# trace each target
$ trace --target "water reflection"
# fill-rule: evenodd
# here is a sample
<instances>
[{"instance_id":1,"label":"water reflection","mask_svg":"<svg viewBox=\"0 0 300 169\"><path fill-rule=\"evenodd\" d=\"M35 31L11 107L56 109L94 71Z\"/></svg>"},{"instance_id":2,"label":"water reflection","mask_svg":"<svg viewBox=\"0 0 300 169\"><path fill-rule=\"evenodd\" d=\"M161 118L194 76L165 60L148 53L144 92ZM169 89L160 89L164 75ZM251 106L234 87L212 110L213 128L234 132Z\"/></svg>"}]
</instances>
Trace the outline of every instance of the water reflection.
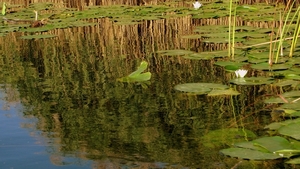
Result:
<instances>
[{"instance_id":1,"label":"water reflection","mask_svg":"<svg viewBox=\"0 0 300 169\"><path fill-rule=\"evenodd\" d=\"M100 24L94 27L84 27L54 30L47 33L57 35L57 39L31 40L21 40L17 38L21 33L12 33L2 38L2 57L1 78L10 83L20 92L19 99L24 107L23 114L35 118L36 122L33 128L39 133L37 138L47 138L39 151L49 153L51 163L55 165L77 166L86 165L84 160L93 160L92 168L226 168L240 162L236 159L225 158L218 153L221 148L228 146L227 142L222 142L207 148L205 141L214 143L215 140L203 140L203 136L216 129L241 126L255 131L259 129L263 123L268 120L267 116L252 116L240 117L240 113L260 111L263 105L259 104L252 106L254 102L261 103L262 98L256 98L262 89L270 90L266 87L241 87L237 89L244 94L234 97L212 97L189 95L174 91L173 87L177 84L189 82L217 82L226 84L233 74L226 73L223 69L213 66L214 60L208 61L196 61L186 60L178 56L167 57L158 55L157 50L200 48L196 40L181 39L180 35L189 34L192 30L192 26L187 26L191 21L190 17L164 20L148 21L138 25L118 25L107 19L94 20ZM137 83L132 84L117 82L117 78L127 75L134 70L141 60L145 60L150 63L149 70L153 75L149 85L145 87ZM45 167L51 166L48 161L42 161L33 168L41 166ZM69 162L69 157L76 157L78 162ZM16 151L14 146L6 149ZM19 157L25 161L26 157ZM245 166L250 163L245 161Z\"/></svg>"},{"instance_id":2,"label":"water reflection","mask_svg":"<svg viewBox=\"0 0 300 169\"><path fill-rule=\"evenodd\" d=\"M56 168L55 165L61 165L62 161L64 163L68 161L70 168L84 168L85 165L89 169L91 165L90 163L82 161L82 160L60 155L60 158L63 157L62 159L56 160L51 150L54 144L47 137L43 137L44 133L36 130L35 126L38 121L38 119L32 116L24 116L22 113L24 108L20 102L18 96L18 92L15 91L13 87L2 86L0 92L0 107L2 108L0 112L0 126L1 130L0 141L0 168L7 169L11 169L12 168L16 169L20 168L24 169L37 168ZM80 167L77 163L81 161L84 164Z\"/></svg>"}]
</instances>

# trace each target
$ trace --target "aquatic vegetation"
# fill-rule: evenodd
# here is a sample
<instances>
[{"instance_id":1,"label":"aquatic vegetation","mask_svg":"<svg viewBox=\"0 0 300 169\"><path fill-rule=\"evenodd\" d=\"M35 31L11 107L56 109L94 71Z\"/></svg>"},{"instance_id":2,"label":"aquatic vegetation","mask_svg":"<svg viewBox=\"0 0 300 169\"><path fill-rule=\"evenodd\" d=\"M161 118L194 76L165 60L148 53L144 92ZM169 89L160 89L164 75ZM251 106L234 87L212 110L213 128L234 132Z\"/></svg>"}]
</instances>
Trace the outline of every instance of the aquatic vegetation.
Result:
<instances>
[{"instance_id":1,"label":"aquatic vegetation","mask_svg":"<svg viewBox=\"0 0 300 169\"><path fill-rule=\"evenodd\" d=\"M279 122L274 122L264 127L269 130L276 131L279 135L283 135L286 137L276 136L268 136L257 139L250 141L242 142L238 142L234 143L234 147L220 150L220 152L224 154L229 156L234 157L245 159L260 160L268 160L282 158L287 158L286 163L295 164L300 164L300 148L299 144L300 136L298 130L300 126L300 118L286 120ZM274 116L283 116L300 117L300 91L290 91L265 100L265 103L272 104L283 104L272 111ZM282 81L289 85L294 81L288 80Z\"/></svg>"},{"instance_id":2,"label":"aquatic vegetation","mask_svg":"<svg viewBox=\"0 0 300 169\"><path fill-rule=\"evenodd\" d=\"M230 88L226 85L214 83L186 83L182 84L179 84L174 87L174 89L180 91L185 92L188 94L201 95L216 96L234 95L238 95L240 94L239 92L232 89L228 89Z\"/></svg>"},{"instance_id":3,"label":"aquatic vegetation","mask_svg":"<svg viewBox=\"0 0 300 169\"><path fill-rule=\"evenodd\" d=\"M137 69L137 70L128 75L128 76L117 79L118 81L125 82L142 82L147 81L151 79L151 73L149 72L141 73L146 70L148 66L148 63L146 61L142 61L140 65Z\"/></svg>"},{"instance_id":4,"label":"aquatic vegetation","mask_svg":"<svg viewBox=\"0 0 300 169\"><path fill-rule=\"evenodd\" d=\"M230 80L229 82L237 85L258 85L271 84L275 81L274 80L273 78L263 77L250 77L248 78L238 78Z\"/></svg>"},{"instance_id":5,"label":"aquatic vegetation","mask_svg":"<svg viewBox=\"0 0 300 169\"><path fill-rule=\"evenodd\" d=\"M254 141L250 141L235 143L234 146L238 147L236 148L230 148L221 150L220 152L226 155L233 157L245 159L258 160L262 160L283 158L287 158L300 154L300 149L298 149L291 143L286 139L282 137L278 136L274 136L272 137L265 137L253 140ZM290 152L294 152L293 154Z\"/></svg>"},{"instance_id":6,"label":"aquatic vegetation","mask_svg":"<svg viewBox=\"0 0 300 169\"><path fill-rule=\"evenodd\" d=\"M194 52L189 50L179 50L175 49L173 50L167 50L157 51L157 53L161 55L172 56L187 55L194 54Z\"/></svg>"},{"instance_id":7,"label":"aquatic vegetation","mask_svg":"<svg viewBox=\"0 0 300 169\"><path fill-rule=\"evenodd\" d=\"M233 144L232 143L236 142L243 141L251 139L255 139L257 137L256 134L249 130L244 130L236 128L227 128L223 129L220 129L211 131L204 135L201 140L204 146L212 148L217 147L221 147L225 145L229 146Z\"/></svg>"}]
</instances>

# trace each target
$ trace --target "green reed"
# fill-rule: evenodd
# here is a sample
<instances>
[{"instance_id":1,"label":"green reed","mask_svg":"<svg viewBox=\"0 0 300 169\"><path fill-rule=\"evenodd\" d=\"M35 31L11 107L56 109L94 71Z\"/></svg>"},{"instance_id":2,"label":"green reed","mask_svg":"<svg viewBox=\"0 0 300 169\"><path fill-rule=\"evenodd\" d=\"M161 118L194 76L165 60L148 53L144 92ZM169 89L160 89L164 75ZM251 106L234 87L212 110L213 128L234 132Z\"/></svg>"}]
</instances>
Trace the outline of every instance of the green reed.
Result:
<instances>
[{"instance_id":1,"label":"green reed","mask_svg":"<svg viewBox=\"0 0 300 169\"><path fill-rule=\"evenodd\" d=\"M279 42L278 43L276 56L275 61L276 64L278 62L279 54L282 56L283 54L281 49L283 48L283 43L286 39L285 37L292 24L296 19L297 17L296 29L294 32L292 39L292 44L291 44L289 56L292 57L295 47L297 43L297 39L299 35L300 31L299 29L300 15L300 6L298 7L296 12L294 13L292 13L292 6L294 5L295 1L293 1L290 6L288 11L286 13L285 20L280 32ZM291 18L290 22L289 19L289 18ZM289 2L288 4L290 4ZM291 3L291 0L290 1Z\"/></svg>"},{"instance_id":2,"label":"green reed","mask_svg":"<svg viewBox=\"0 0 300 169\"><path fill-rule=\"evenodd\" d=\"M291 46L290 50L289 57L292 57L294 51L297 43L298 38L300 34L300 7L298 7L296 12L295 15L295 16L299 18L297 18L296 26L296 30L294 32ZM299 16L296 16L297 15Z\"/></svg>"},{"instance_id":3,"label":"green reed","mask_svg":"<svg viewBox=\"0 0 300 169\"><path fill-rule=\"evenodd\" d=\"M233 3L237 3L235 2L237 1L233 2L233 0L230 0L229 13L229 21L228 25L229 23L228 30L228 57L231 57L231 59L234 59L234 52L235 44L234 46L235 40L235 34L236 12L237 8L235 4L234 11L234 13L232 13L233 9Z\"/></svg>"}]
</instances>

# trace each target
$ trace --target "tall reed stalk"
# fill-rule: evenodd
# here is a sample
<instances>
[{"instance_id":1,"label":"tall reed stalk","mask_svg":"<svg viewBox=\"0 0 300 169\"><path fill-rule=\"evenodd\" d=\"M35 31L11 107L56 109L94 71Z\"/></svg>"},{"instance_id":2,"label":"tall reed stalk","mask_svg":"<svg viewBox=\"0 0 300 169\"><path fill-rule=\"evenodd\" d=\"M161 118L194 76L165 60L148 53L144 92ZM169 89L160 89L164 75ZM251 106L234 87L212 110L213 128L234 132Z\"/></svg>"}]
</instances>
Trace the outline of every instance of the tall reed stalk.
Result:
<instances>
[{"instance_id":1,"label":"tall reed stalk","mask_svg":"<svg viewBox=\"0 0 300 169\"><path fill-rule=\"evenodd\" d=\"M237 8L235 4L234 11L234 13L232 13L233 9L233 2L234 4L233 0L230 0L229 13L229 21L228 25L229 23L228 29L229 27L228 32L228 45L229 43L228 50L228 57L231 57L231 59L234 59L235 43L235 32L236 18L236 14ZM236 3L236 1L234 2Z\"/></svg>"},{"instance_id":2,"label":"tall reed stalk","mask_svg":"<svg viewBox=\"0 0 300 169\"><path fill-rule=\"evenodd\" d=\"M232 0L230 0L229 13L229 24L228 22L229 26L228 29L229 27L228 34L228 57L231 57L232 51L231 36L231 28L232 14L232 4L233 4Z\"/></svg>"},{"instance_id":3,"label":"tall reed stalk","mask_svg":"<svg viewBox=\"0 0 300 169\"><path fill-rule=\"evenodd\" d=\"M298 7L295 15L299 15L298 16L296 24L296 30L294 31L293 38L290 50L289 57L292 57L293 55L293 53L295 49L299 35L300 35L300 7Z\"/></svg>"},{"instance_id":4,"label":"tall reed stalk","mask_svg":"<svg viewBox=\"0 0 300 169\"><path fill-rule=\"evenodd\" d=\"M278 62L279 54L283 55L282 50L279 50L284 47L282 46L285 39L286 32L289 32L285 30L287 29L288 31L291 25L295 19L298 13L298 15L299 15L299 8L298 6L297 12L293 15L291 20L290 21L288 25L288 23L290 16L291 18L292 6L294 5L295 1L294 1L291 3L289 3L292 1L290 0L288 4L290 4L291 4L287 12L287 8L285 9L286 17L285 15L285 20L283 25L281 29L280 27L280 35L278 44L277 49L276 57L275 59L275 63L277 63ZM292 46L295 46L297 39L297 38L299 35L298 29L299 25L299 21L298 21L297 20L297 27L294 33L293 39L292 41L292 45L290 51L290 57L292 57L293 52L294 48L293 50ZM299 20L299 17L300 16L298 16L298 20ZM298 31L298 35L297 33Z\"/></svg>"}]
</instances>

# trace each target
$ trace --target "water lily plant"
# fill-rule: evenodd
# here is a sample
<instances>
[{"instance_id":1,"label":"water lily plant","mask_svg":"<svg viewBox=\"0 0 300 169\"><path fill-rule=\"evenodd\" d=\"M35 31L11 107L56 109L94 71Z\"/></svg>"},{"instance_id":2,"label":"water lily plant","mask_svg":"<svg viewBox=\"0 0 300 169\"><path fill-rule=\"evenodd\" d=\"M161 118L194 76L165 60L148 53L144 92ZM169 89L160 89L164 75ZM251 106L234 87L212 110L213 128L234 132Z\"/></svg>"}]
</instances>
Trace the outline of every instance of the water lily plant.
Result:
<instances>
[{"instance_id":1,"label":"water lily plant","mask_svg":"<svg viewBox=\"0 0 300 169\"><path fill-rule=\"evenodd\" d=\"M196 9L198 9L203 5L199 2L197 1L193 3L194 9L198 10Z\"/></svg>"},{"instance_id":2,"label":"water lily plant","mask_svg":"<svg viewBox=\"0 0 300 169\"><path fill-rule=\"evenodd\" d=\"M242 78L246 76L244 75L246 75L248 71L243 69L238 69L240 70L236 70L235 73L238 78Z\"/></svg>"}]
</instances>

